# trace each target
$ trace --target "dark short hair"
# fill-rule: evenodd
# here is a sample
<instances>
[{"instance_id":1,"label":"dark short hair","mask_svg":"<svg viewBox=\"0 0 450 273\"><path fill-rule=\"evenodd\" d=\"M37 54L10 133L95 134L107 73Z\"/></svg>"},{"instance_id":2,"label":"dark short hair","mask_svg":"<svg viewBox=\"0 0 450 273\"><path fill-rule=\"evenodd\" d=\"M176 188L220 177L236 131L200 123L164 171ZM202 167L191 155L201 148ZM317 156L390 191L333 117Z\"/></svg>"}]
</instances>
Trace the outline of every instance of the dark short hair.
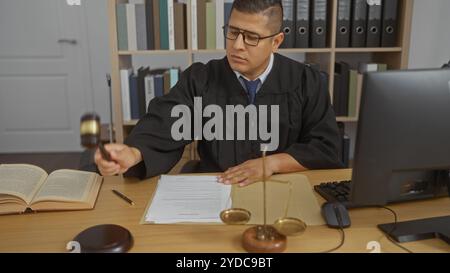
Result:
<instances>
[{"instance_id":1,"label":"dark short hair","mask_svg":"<svg viewBox=\"0 0 450 273\"><path fill-rule=\"evenodd\" d=\"M271 20L269 24L273 25L273 31L281 31L282 26L283 22L283 8L281 0L235 0L232 7L232 11L235 9L241 12L252 14L262 13L266 16L270 18Z\"/></svg>"}]
</instances>

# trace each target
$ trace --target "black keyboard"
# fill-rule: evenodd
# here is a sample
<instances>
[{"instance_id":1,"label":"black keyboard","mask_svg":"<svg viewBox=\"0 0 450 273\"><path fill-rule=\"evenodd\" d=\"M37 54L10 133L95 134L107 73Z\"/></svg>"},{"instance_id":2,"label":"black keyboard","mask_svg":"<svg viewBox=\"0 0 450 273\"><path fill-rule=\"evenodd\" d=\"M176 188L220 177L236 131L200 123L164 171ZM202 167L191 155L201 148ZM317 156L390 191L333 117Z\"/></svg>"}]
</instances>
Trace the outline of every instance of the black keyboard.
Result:
<instances>
[{"instance_id":1,"label":"black keyboard","mask_svg":"<svg viewBox=\"0 0 450 273\"><path fill-rule=\"evenodd\" d=\"M351 190L351 181L338 181L334 182L330 182L322 183L318 185L314 186L315 191L319 193L323 198L330 202L339 202L348 207L352 207L351 202L349 198Z\"/></svg>"}]
</instances>

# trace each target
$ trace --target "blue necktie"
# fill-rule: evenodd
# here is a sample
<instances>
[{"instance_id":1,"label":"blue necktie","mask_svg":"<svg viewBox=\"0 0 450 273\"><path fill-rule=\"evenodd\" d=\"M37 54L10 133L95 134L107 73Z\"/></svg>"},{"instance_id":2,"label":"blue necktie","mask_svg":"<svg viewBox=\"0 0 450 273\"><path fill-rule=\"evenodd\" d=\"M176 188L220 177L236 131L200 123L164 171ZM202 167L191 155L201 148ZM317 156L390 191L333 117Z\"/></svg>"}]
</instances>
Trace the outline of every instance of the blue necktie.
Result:
<instances>
[{"instance_id":1,"label":"blue necktie","mask_svg":"<svg viewBox=\"0 0 450 273\"><path fill-rule=\"evenodd\" d=\"M249 95L249 100L251 104L254 104L255 97L256 95L257 89L260 83L260 79L258 79L254 81L249 81L242 77L240 78L243 79L243 80L247 89L248 97Z\"/></svg>"}]
</instances>

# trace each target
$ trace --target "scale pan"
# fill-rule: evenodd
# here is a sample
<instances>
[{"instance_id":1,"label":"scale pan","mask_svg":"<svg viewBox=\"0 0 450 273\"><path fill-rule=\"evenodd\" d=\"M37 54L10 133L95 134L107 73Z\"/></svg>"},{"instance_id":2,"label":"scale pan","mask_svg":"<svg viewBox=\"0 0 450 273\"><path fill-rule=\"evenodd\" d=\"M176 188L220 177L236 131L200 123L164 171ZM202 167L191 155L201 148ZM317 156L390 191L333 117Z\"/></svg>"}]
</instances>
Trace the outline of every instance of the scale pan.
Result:
<instances>
[{"instance_id":1,"label":"scale pan","mask_svg":"<svg viewBox=\"0 0 450 273\"><path fill-rule=\"evenodd\" d=\"M242 225L248 223L251 217L251 213L247 210L238 208L230 208L232 209L228 209L221 212L220 217L223 223L230 225Z\"/></svg>"},{"instance_id":2,"label":"scale pan","mask_svg":"<svg viewBox=\"0 0 450 273\"><path fill-rule=\"evenodd\" d=\"M299 219L295 218L285 217L287 218L279 218L273 225L277 231L286 236L297 236L303 233L306 229L306 225L304 222Z\"/></svg>"}]
</instances>

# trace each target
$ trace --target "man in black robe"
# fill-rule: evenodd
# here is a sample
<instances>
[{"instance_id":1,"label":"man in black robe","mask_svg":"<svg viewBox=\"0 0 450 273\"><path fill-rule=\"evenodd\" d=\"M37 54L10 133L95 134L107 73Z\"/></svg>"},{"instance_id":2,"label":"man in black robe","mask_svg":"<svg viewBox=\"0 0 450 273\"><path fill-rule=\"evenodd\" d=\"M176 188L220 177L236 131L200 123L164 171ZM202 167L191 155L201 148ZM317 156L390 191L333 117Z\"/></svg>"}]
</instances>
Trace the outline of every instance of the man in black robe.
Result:
<instances>
[{"instance_id":1,"label":"man in black robe","mask_svg":"<svg viewBox=\"0 0 450 273\"><path fill-rule=\"evenodd\" d=\"M186 105L194 113L194 98L201 98L203 107L210 105L218 105L225 113L226 105L279 106L279 142L276 150L268 152L265 163L267 176L277 173L297 172L312 169L328 169L341 167L338 145L340 141L334 112L331 106L327 88L323 83L319 72L310 67L275 53L283 41L284 35L281 31L283 12L280 0L236 0L233 4L229 24L224 27L224 34L226 38L226 57L219 60L212 60L206 64L196 63L183 72L179 81L166 96L154 98L150 103L148 113L141 119L123 144L106 145L106 149L110 152L114 162L104 161L97 150L95 157L96 164L103 175L114 175L119 173L146 178L166 173L179 161L186 145L193 140L174 140L170 130L178 118L171 117L171 110L178 105ZM261 140L203 140L199 141L198 150L201 160L198 170L204 172L222 172L218 179L225 184L239 183L243 187L262 178L262 165Z\"/></svg>"}]
</instances>

